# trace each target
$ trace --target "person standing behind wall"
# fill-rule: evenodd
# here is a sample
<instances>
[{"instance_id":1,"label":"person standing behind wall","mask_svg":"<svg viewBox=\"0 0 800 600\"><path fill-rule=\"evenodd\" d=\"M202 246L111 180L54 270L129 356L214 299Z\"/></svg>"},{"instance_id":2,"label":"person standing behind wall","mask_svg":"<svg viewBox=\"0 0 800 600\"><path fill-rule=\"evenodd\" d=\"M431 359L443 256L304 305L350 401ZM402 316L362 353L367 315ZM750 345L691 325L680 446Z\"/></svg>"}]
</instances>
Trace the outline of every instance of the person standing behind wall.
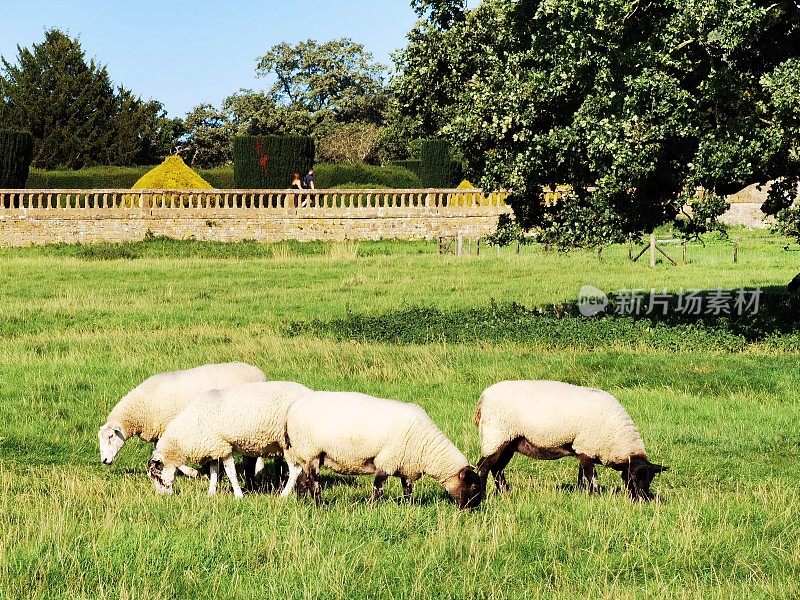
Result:
<instances>
[{"instance_id":1,"label":"person standing behind wall","mask_svg":"<svg viewBox=\"0 0 800 600\"><path fill-rule=\"evenodd\" d=\"M294 172L292 175L292 180L290 186L290 190L300 190L304 188L299 172ZM306 199L304 195L296 195L295 197L293 194L292 206L296 207L305 205ZM298 203L298 196L300 197Z\"/></svg>"},{"instance_id":2,"label":"person standing behind wall","mask_svg":"<svg viewBox=\"0 0 800 600\"><path fill-rule=\"evenodd\" d=\"M303 182L303 189L315 189L314 180L314 172L312 167L305 176Z\"/></svg>"}]
</instances>

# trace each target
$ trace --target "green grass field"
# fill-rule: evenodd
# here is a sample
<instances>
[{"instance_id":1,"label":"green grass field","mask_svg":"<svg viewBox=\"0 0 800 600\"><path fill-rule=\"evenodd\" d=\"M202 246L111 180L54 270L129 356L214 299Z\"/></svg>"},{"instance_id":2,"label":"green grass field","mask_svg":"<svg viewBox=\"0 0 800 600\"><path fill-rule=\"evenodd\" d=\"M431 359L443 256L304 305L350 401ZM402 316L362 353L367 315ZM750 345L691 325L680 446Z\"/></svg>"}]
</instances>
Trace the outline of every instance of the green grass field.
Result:
<instances>
[{"instance_id":1,"label":"green grass field","mask_svg":"<svg viewBox=\"0 0 800 600\"><path fill-rule=\"evenodd\" d=\"M136 244L0 249L0 598L662 598L800 598L800 329L795 315L774 316L784 308L764 307L772 316L756 323L656 323L609 318L594 320L548 312L516 318L501 307L513 301L529 309L574 302L581 285L592 284L604 290L763 287L772 291L767 302L791 302L781 289L800 269L800 252L784 250L782 237L741 232L740 262L733 264L731 242L712 239L690 248L690 265L629 264L625 246L603 252L548 253L536 246L459 258L437 255L435 244L405 243L230 245L155 240ZM236 502L224 482L219 496L206 497L207 481L178 480L176 497L157 497L144 470L152 446L130 440L111 468L99 463L96 432L117 399L152 373L231 359L260 365L270 378L296 380L317 389L354 390L419 403L473 462L478 459L478 440L472 417L477 396L488 385L506 378L549 378L605 388L621 400L639 426L652 459L671 467L653 483L663 501L638 506L616 492L622 482L614 471L599 470L606 493L594 497L568 490L577 472L577 461L536 462L517 456L508 467L511 495L499 498L492 490L479 510L460 513L434 481L419 483L412 506L397 503L401 486L391 479L384 502L367 504L371 479L327 475L326 507L317 510L311 502L254 494Z\"/></svg>"}]
</instances>

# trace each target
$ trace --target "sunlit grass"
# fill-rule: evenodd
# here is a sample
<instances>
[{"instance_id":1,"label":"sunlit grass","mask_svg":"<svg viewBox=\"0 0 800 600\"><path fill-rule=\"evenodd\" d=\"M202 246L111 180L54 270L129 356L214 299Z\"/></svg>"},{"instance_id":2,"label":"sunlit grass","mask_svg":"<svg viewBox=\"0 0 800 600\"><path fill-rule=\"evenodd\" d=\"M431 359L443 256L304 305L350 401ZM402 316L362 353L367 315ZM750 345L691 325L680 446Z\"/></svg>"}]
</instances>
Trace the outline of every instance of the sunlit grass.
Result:
<instances>
[{"instance_id":1,"label":"sunlit grass","mask_svg":"<svg viewBox=\"0 0 800 600\"><path fill-rule=\"evenodd\" d=\"M286 336L288 323L342 318L349 314L385 315L417 305L446 311L488 307L493 299L534 306L574 300L581 285L589 282L603 289L782 286L800 269L800 254L784 251L781 238L743 234L739 263L733 265L730 242L709 240L706 247L692 246L689 265L649 267L626 262L627 247L607 248L600 261L594 253L557 254L534 247L483 251L479 257L438 256L435 244L365 243L214 246L158 240L143 245L0 250L0 598L376 598L663 598L792 598L800 596L800 436L800 365L798 352L756 342L733 352L685 347L678 351L612 342L591 348L564 347L545 339L394 344L303 333ZM602 496L591 497L569 490L578 470L575 461L534 462L517 456L508 468L512 494L501 498L492 490L479 510L461 514L434 481L421 481L412 506L399 504L399 483L390 480L385 501L369 505L370 479L326 476L325 507L258 494L235 502L225 484L216 498L206 497L207 481L178 480L176 497L157 498L144 472L151 446L129 441L111 468L99 464L95 431L118 398L151 373L214 361L241 360L262 366L270 378L296 380L317 389L354 390L419 403L473 462L478 458L478 440L472 417L478 393L493 382L509 378L551 378L608 389L624 403L639 426L652 458L671 467L653 483L662 502L636 506L619 493L619 475L601 468Z\"/></svg>"}]
</instances>

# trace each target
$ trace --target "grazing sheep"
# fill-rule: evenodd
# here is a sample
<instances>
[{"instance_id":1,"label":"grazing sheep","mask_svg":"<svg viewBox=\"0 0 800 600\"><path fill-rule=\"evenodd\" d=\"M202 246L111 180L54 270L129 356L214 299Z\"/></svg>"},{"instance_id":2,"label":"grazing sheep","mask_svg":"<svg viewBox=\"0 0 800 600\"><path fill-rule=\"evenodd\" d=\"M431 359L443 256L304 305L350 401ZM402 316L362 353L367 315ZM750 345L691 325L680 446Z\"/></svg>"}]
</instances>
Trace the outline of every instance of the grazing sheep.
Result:
<instances>
[{"instance_id":1,"label":"grazing sheep","mask_svg":"<svg viewBox=\"0 0 800 600\"><path fill-rule=\"evenodd\" d=\"M221 459L235 496L240 499L243 495L238 483L233 456L234 451L250 457L281 456L286 446L286 422L288 409L297 398L311 392L309 388L294 382L273 381L242 384L223 389L206 392L195 399L169 423L157 444L148 467L156 491L165 494L172 494L176 469L188 462L202 463L211 459L209 495L215 494L218 476L217 460Z\"/></svg>"},{"instance_id":2,"label":"grazing sheep","mask_svg":"<svg viewBox=\"0 0 800 600\"><path fill-rule=\"evenodd\" d=\"M413 404L372 397L364 394L347 392L316 392L298 399L289 409L287 427L289 447L285 454L290 470L290 478L282 495L287 495L295 483L300 468L317 504L321 504L321 489L318 478L320 466L324 465L338 472L352 474L375 474L372 500L381 498L384 485L389 476L398 476L402 482L404 498L410 501L413 483L425 473L442 484L461 508L472 508L479 504L484 493L479 478L464 456L437 427L422 408Z\"/></svg>"},{"instance_id":3,"label":"grazing sheep","mask_svg":"<svg viewBox=\"0 0 800 600\"><path fill-rule=\"evenodd\" d=\"M105 423L98 431L101 460L104 464L111 464L127 439L135 435L148 442L157 442L168 423L197 395L208 390L227 387L239 383L266 381L265 374L256 367L238 362L220 364L208 364L190 369L153 375L125 395L112 410ZM187 474L196 475L192 468L180 469Z\"/></svg>"},{"instance_id":4,"label":"grazing sheep","mask_svg":"<svg viewBox=\"0 0 800 600\"><path fill-rule=\"evenodd\" d=\"M579 461L578 486L594 492L599 491L595 470L596 463L620 471L630 497L640 500L652 499L649 487L654 476L668 468L649 462L638 429L617 399L601 390L552 381L504 381L486 388L478 402L474 423L479 426L482 456L478 466L478 473L485 486L489 471L493 475L498 492L508 491L504 469L516 451L533 458L547 460L576 455Z\"/></svg>"}]
</instances>

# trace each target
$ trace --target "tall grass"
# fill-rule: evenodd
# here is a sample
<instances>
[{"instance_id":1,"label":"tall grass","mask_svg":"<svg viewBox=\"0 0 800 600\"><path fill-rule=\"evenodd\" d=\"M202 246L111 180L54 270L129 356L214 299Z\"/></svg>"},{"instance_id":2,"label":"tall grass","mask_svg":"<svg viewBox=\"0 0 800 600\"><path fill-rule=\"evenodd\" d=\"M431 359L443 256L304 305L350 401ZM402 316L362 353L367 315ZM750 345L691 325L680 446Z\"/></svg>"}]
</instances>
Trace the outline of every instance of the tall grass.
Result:
<instances>
[{"instance_id":1,"label":"tall grass","mask_svg":"<svg viewBox=\"0 0 800 600\"><path fill-rule=\"evenodd\" d=\"M263 245L248 243L225 246L163 240L134 245L0 250L0 597L17 598L323 598L664 598L796 598L800 593L800 447L799 352L793 346L752 341L733 348L710 343L661 343L685 334L669 324L630 330L630 343L594 334L592 344L573 343L597 325L568 317L546 335L525 328L502 310L477 328L495 300L533 308L573 301L580 285L591 282L602 289L767 286L778 289L798 270L797 254L784 251L779 239L753 235L734 266L724 240L693 248L692 264L652 269L625 261L626 247L608 248L601 261L591 253L552 254L535 247L461 258L436 255L435 244L368 243ZM370 479L325 475L327 507L255 494L235 502L225 484L216 498L205 496L206 481L178 480L176 497L156 497L144 471L151 446L131 440L111 468L99 464L96 431L112 405L133 386L154 372L225 360L243 360L261 366L271 378L297 380L317 389L355 390L419 403L473 462L478 458L478 439L471 417L479 391L498 379L549 378L605 388L619 397L639 426L652 458L672 468L654 481L661 502L636 506L619 493L619 475L600 469L603 494L594 497L572 491L576 461L537 462L517 457L508 468L512 494L503 498L491 491L480 509L462 514L436 483L425 479L416 487L412 506L401 504L399 484L390 480L385 501L369 505ZM447 334L415 337L431 323L419 316L439 314ZM344 328L350 318L375 329L381 335L354 335ZM716 340L714 331L700 331L696 340ZM455 339L447 332L472 331Z\"/></svg>"}]
</instances>

